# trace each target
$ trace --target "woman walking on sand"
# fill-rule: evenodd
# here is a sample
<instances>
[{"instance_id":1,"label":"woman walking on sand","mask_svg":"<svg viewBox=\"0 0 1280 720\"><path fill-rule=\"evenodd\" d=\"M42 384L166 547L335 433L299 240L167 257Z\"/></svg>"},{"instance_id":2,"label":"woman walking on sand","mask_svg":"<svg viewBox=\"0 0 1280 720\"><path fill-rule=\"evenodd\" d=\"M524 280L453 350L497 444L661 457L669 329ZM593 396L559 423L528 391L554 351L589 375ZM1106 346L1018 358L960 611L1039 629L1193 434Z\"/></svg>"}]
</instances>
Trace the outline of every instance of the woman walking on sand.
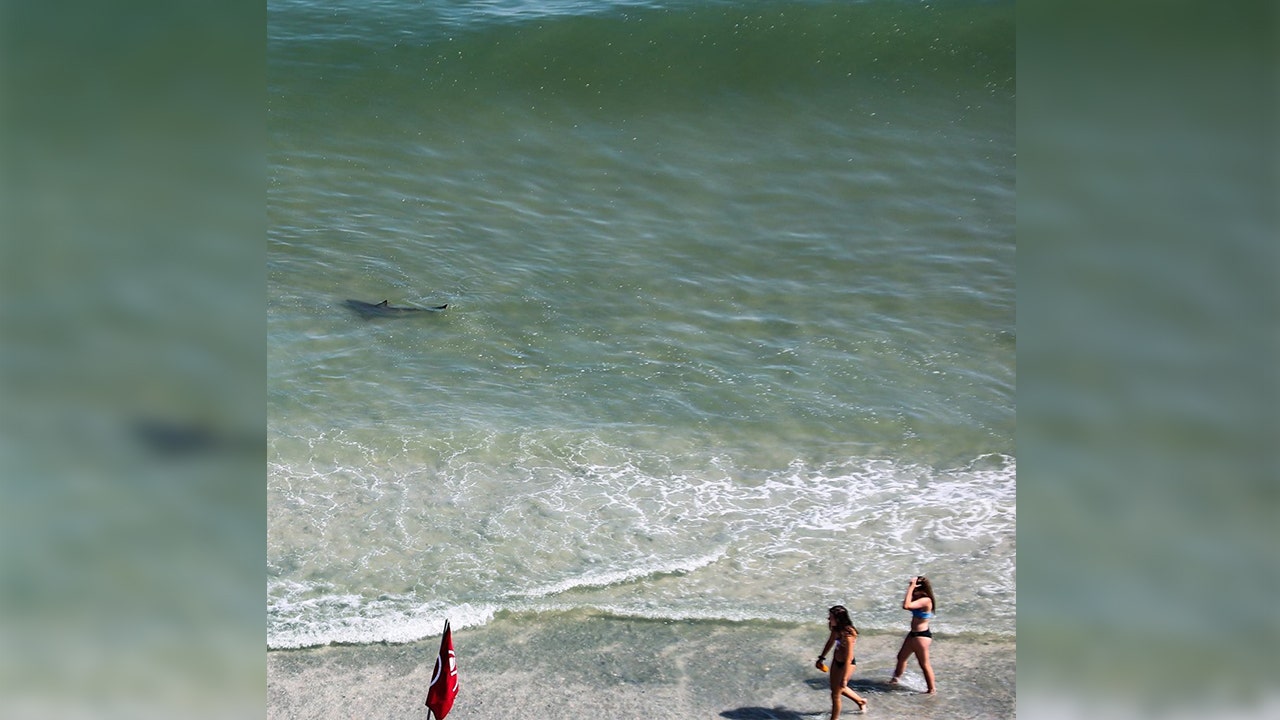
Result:
<instances>
[{"instance_id":1,"label":"woman walking on sand","mask_svg":"<svg viewBox=\"0 0 1280 720\"><path fill-rule=\"evenodd\" d=\"M928 694L936 694L936 687L934 675L929 658L929 650L932 640L932 634L929 628L929 620L935 616L936 604L930 581L925 576L916 576L911 579L907 588L902 607L912 612L911 629L904 641L897 655L896 667L889 684L897 684L905 669L908 659L914 654L925 677Z\"/></svg>"},{"instance_id":2,"label":"woman walking on sand","mask_svg":"<svg viewBox=\"0 0 1280 720\"><path fill-rule=\"evenodd\" d=\"M845 607L837 604L829 609L828 616L829 636L815 664L819 670L826 670L824 662L828 649L833 652L829 675L832 703L831 720L837 720L840 716L843 697L848 697L858 704L861 711L865 712L867 708L866 700L846 686L857 664L854 655L854 646L858 634Z\"/></svg>"}]
</instances>

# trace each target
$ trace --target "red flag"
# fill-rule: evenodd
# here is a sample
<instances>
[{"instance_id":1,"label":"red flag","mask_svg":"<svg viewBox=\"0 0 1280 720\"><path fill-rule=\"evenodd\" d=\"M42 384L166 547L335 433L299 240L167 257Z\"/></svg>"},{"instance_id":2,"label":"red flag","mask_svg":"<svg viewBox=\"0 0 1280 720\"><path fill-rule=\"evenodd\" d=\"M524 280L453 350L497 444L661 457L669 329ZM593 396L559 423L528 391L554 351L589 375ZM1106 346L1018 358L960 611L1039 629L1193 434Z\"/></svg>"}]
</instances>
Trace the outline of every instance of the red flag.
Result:
<instances>
[{"instance_id":1,"label":"red flag","mask_svg":"<svg viewBox=\"0 0 1280 720\"><path fill-rule=\"evenodd\" d=\"M443 720L451 709L458 691L458 682L456 662L449 621L446 620L440 648L425 703L438 720Z\"/></svg>"}]
</instances>

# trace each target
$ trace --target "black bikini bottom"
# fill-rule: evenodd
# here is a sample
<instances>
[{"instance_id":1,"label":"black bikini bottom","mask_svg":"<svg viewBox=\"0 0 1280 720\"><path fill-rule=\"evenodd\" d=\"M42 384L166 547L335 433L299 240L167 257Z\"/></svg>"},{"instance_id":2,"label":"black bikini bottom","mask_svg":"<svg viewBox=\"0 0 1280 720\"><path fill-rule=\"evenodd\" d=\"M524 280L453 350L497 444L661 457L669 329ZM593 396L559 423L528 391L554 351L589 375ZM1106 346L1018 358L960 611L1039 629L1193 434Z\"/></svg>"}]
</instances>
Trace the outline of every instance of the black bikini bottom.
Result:
<instances>
[{"instance_id":1,"label":"black bikini bottom","mask_svg":"<svg viewBox=\"0 0 1280 720\"><path fill-rule=\"evenodd\" d=\"M913 631L909 633L908 638L915 637L921 637L932 638L932 634L930 630L926 629L921 631Z\"/></svg>"},{"instance_id":2,"label":"black bikini bottom","mask_svg":"<svg viewBox=\"0 0 1280 720\"><path fill-rule=\"evenodd\" d=\"M833 658L832 667L836 666L836 665L842 661ZM850 664L856 666L856 658L850 658Z\"/></svg>"}]
</instances>

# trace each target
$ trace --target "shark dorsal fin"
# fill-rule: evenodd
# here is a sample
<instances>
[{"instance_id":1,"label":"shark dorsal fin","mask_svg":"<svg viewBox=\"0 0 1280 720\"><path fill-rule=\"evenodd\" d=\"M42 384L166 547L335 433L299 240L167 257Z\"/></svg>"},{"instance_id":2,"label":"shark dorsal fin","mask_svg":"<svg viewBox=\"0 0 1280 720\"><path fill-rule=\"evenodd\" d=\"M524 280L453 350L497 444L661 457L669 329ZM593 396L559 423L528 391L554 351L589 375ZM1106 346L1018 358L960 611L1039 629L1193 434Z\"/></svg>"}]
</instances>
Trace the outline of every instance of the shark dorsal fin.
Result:
<instances>
[{"instance_id":1,"label":"shark dorsal fin","mask_svg":"<svg viewBox=\"0 0 1280 720\"><path fill-rule=\"evenodd\" d=\"M389 302L389 301L384 299L384 300L376 306L380 307L387 307Z\"/></svg>"}]
</instances>

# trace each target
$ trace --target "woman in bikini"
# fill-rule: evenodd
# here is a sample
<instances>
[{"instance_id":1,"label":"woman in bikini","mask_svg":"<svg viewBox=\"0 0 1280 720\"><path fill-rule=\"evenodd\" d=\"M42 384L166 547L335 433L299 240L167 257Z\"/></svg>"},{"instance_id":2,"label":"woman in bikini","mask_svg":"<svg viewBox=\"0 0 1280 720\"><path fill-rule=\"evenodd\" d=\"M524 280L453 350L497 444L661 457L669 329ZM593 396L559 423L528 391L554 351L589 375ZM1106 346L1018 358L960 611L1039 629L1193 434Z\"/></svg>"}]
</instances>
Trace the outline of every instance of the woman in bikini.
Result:
<instances>
[{"instance_id":1,"label":"woman in bikini","mask_svg":"<svg viewBox=\"0 0 1280 720\"><path fill-rule=\"evenodd\" d=\"M936 605L930 581L922 575L911 579L907 588L902 607L912 612L911 629L898 652L896 666L889 684L897 684L905 669L908 659L914 654L925 677L928 694L936 694L936 687L934 675L929 658L929 650L932 640L932 635L929 629L929 620L934 617Z\"/></svg>"},{"instance_id":2,"label":"woman in bikini","mask_svg":"<svg viewBox=\"0 0 1280 720\"><path fill-rule=\"evenodd\" d=\"M841 605L830 607L828 615L829 636L815 664L819 670L826 670L824 660L829 649L833 654L829 674L832 703L831 719L836 720L840 717L843 697L851 698L864 713L867 707L867 701L847 686L849 680L855 668L854 646L858 634L845 607Z\"/></svg>"}]
</instances>

